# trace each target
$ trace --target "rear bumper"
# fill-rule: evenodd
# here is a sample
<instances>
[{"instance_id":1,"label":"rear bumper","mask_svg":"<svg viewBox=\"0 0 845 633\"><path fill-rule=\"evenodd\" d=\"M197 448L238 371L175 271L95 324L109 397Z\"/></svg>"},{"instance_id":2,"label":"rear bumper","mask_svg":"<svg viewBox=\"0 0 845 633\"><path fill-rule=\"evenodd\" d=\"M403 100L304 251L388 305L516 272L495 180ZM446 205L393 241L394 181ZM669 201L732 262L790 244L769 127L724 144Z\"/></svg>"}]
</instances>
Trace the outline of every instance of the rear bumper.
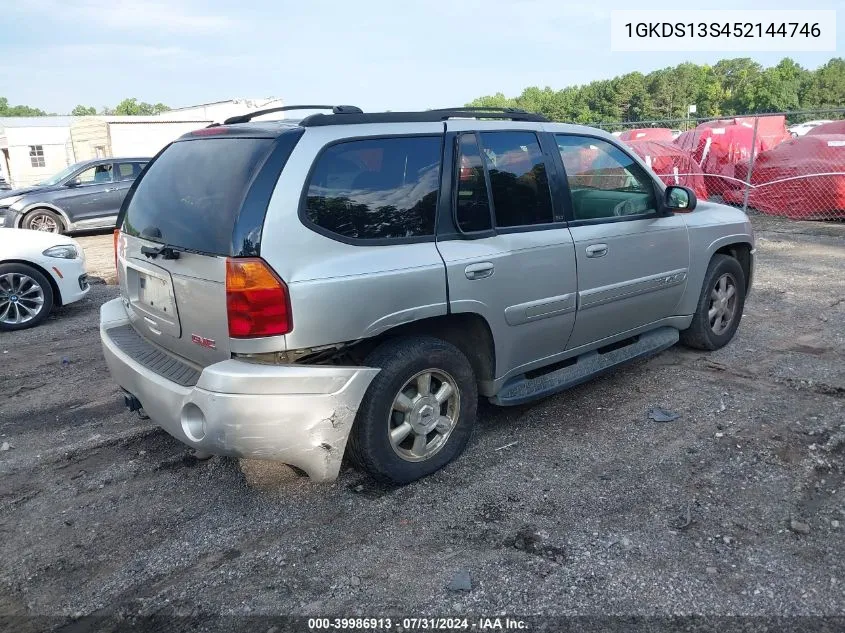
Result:
<instances>
[{"instance_id":1,"label":"rear bumper","mask_svg":"<svg viewBox=\"0 0 845 633\"><path fill-rule=\"evenodd\" d=\"M360 402L368 386L379 370L374 368L296 365L273 366L226 360L203 368L196 386L182 386L159 375L131 358L119 348L109 335L109 330L129 323L122 299L115 299L101 306L101 339L106 362L115 381L138 399L149 417L171 435L197 450L213 454L278 461L300 468L316 481L330 481L337 477L348 437Z\"/></svg>"}]
</instances>

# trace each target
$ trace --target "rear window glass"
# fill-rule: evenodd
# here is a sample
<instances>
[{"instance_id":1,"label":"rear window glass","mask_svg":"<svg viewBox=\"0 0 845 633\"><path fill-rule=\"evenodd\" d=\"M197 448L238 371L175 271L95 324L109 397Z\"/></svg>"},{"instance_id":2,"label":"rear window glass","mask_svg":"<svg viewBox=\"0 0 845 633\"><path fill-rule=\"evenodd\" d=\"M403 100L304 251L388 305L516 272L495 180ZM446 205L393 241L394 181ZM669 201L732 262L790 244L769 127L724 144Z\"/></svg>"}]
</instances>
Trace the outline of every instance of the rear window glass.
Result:
<instances>
[{"instance_id":1,"label":"rear window glass","mask_svg":"<svg viewBox=\"0 0 845 633\"><path fill-rule=\"evenodd\" d=\"M233 229L251 182L261 167L273 144L273 139L231 138L206 138L206 139L175 142L159 156L139 182L127 206L123 227L123 232L150 240L206 253L228 255L232 249Z\"/></svg>"},{"instance_id":2,"label":"rear window glass","mask_svg":"<svg viewBox=\"0 0 845 633\"><path fill-rule=\"evenodd\" d=\"M305 216L314 225L339 236L363 240L433 236L438 191L441 155L441 136L381 138L344 142L331 146L321 154L313 170L308 186L305 204Z\"/></svg>"}]
</instances>

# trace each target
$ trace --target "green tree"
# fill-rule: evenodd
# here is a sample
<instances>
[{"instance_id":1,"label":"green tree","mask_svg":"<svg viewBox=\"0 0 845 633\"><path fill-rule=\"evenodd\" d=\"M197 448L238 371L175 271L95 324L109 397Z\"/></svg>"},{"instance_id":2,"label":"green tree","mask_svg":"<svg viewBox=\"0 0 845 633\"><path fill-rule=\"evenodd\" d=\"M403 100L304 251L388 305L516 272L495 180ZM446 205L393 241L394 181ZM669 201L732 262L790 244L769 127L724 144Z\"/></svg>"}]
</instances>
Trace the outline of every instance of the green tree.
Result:
<instances>
[{"instance_id":1,"label":"green tree","mask_svg":"<svg viewBox=\"0 0 845 633\"><path fill-rule=\"evenodd\" d=\"M34 116L43 116L47 114L42 110L28 106L17 105L15 106L10 106L7 97L0 97L0 117Z\"/></svg>"},{"instance_id":2,"label":"green tree","mask_svg":"<svg viewBox=\"0 0 845 633\"><path fill-rule=\"evenodd\" d=\"M779 112L799 109L800 105L800 93L806 71L790 58L785 58L778 65L766 69L757 77L753 81L748 90L748 101L749 111L760 112Z\"/></svg>"},{"instance_id":3,"label":"green tree","mask_svg":"<svg viewBox=\"0 0 845 633\"><path fill-rule=\"evenodd\" d=\"M476 99L467 105L494 107L517 107L542 113L551 119L585 123L615 123L619 122L686 118L688 105L697 105L697 115L705 117L831 107L841 107L845 102L845 59L835 58L815 71L808 71L787 57L773 67L764 69L760 64L749 58L723 59L713 66L684 63L645 74L634 72L613 78L557 90L550 88L528 87L518 97L510 98L500 92Z\"/></svg>"},{"instance_id":4,"label":"green tree","mask_svg":"<svg viewBox=\"0 0 845 633\"><path fill-rule=\"evenodd\" d=\"M135 98L127 98L120 102L114 109L113 113L116 115L152 115L161 113L170 109L164 103L151 104L144 102L140 102Z\"/></svg>"},{"instance_id":5,"label":"green tree","mask_svg":"<svg viewBox=\"0 0 845 633\"><path fill-rule=\"evenodd\" d=\"M838 108L845 105L845 58L834 58L813 72L805 74L799 92L800 107L807 109L818 108Z\"/></svg>"},{"instance_id":6,"label":"green tree","mask_svg":"<svg viewBox=\"0 0 845 633\"><path fill-rule=\"evenodd\" d=\"M96 108L82 105L76 105L71 112L71 115L76 116L89 116L97 114Z\"/></svg>"}]
</instances>

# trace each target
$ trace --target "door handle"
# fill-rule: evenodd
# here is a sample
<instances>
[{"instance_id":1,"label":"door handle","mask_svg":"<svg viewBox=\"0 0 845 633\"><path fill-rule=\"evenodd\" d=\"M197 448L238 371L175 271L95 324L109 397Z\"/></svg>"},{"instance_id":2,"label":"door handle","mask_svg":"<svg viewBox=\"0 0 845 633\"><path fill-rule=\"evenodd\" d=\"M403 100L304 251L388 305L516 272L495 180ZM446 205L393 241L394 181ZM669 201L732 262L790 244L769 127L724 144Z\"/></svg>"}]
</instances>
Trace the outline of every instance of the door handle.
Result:
<instances>
[{"instance_id":1,"label":"door handle","mask_svg":"<svg viewBox=\"0 0 845 633\"><path fill-rule=\"evenodd\" d=\"M494 265L488 261L469 265L465 269L465 274L468 280L475 280L490 277L494 271Z\"/></svg>"},{"instance_id":2,"label":"door handle","mask_svg":"<svg viewBox=\"0 0 845 633\"><path fill-rule=\"evenodd\" d=\"M586 247L586 254L588 258L594 258L601 257L605 256L608 252L608 248L607 244L594 244Z\"/></svg>"}]
</instances>

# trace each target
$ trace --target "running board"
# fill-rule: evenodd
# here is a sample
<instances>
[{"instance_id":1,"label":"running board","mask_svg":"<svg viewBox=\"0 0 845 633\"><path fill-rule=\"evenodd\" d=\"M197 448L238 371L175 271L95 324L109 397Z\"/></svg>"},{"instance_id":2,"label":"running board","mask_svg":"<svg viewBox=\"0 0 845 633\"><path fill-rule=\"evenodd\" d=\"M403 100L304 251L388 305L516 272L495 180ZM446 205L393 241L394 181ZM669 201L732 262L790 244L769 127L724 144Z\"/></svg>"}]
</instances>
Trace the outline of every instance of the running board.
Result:
<instances>
[{"instance_id":1,"label":"running board","mask_svg":"<svg viewBox=\"0 0 845 633\"><path fill-rule=\"evenodd\" d=\"M637 359L645 358L658 353L676 344L679 339L679 331L671 327L663 327L640 335L626 345L613 344L605 347L609 350L602 353L602 348L577 356L575 362L532 378L521 375L509 380L496 395L489 400L494 404L504 406L510 406L522 404L552 395L587 381L612 369Z\"/></svg>"}]
</instances>

